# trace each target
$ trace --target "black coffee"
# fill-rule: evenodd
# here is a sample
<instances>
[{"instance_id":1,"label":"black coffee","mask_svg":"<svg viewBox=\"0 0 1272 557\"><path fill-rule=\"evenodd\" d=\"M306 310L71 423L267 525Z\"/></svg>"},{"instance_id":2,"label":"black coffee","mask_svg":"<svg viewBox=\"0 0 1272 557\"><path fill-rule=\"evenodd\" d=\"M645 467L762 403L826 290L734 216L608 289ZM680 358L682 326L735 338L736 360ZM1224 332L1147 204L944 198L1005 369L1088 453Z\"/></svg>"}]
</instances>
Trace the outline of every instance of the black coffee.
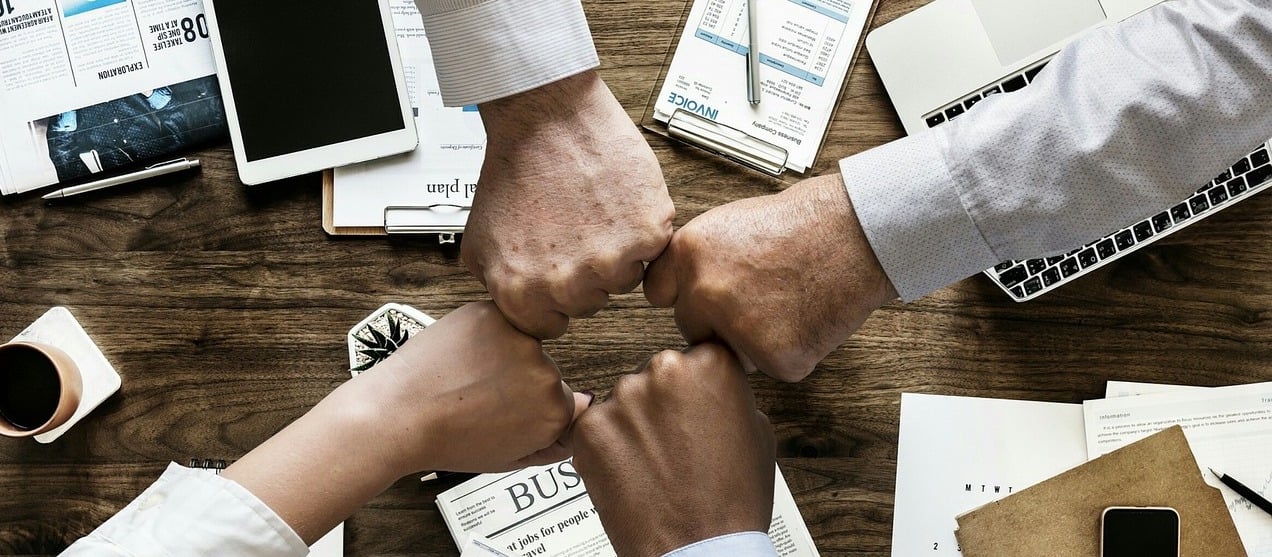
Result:
<instances>
[{"instance_id":1,"label":"black coffee","mask_svg":"<svg viewBox=\"0 0 1272 557\"><path fill-rule=\"evenodd\" d=\"M53 417L60 399L61 383L54 363L40 351L24 345L11 345L0 349L0 417L20 430L33 430L45 424Z\"/></svg>"}]
</instances>

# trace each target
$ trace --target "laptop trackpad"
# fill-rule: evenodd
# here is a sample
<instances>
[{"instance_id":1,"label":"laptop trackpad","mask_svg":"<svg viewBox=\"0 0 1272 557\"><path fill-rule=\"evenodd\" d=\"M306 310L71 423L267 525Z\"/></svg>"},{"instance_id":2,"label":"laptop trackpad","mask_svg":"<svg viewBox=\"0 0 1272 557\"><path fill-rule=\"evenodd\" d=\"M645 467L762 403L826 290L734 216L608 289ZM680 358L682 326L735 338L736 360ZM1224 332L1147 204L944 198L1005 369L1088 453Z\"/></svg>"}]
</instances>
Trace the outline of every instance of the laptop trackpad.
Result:
<instances>
[{"instance_id":1,"label":"laptop trackpad","mask_svg":"<svg viewBox=\"0 0 1272 557\"><path fill-rule=\"evenodd\" d=\"M1031 54L1077 32L1097 24L1105 20L1105 14L1098 0L971 0L977 12L1001 63L1006 67Z\"/></svg>"}]
</instances>

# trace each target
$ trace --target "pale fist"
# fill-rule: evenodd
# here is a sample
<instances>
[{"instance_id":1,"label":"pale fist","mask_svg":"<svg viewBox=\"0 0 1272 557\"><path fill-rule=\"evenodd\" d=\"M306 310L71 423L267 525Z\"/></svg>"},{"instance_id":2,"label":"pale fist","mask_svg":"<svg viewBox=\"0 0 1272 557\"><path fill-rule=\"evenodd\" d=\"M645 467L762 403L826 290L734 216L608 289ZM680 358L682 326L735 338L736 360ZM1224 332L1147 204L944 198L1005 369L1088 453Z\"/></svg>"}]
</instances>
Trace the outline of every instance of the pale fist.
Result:
<instances>
[{"instance_id":1,"label":"pale fist","mask_svg":"<svg viewBox=\"0 0 1272 557\"><path fill-rule=\"evenodd\" d=\"M775 441L769 420L755 408L755 400L745 376L732 352L717 344L703 344L682 352L666 351L655 355L640 373L621 377L606 401L583 413L570 434L575 453L574 465L584 481L614 549L620 557L656 557L698 541L739 532L767 532L772 516L775 463Z\"/></svg>"},{"instance_id":2,"label":"pale fist","mask_svg":"<svg viewBox=\"0 0 1272 557\"><path fill-rule=\"evenodd\" d=\"M557 366L542 350L539 341L513 328L492 303L472 303L453 311L405 343L392 357L353 380L377 382L378 409L397 409L398 418L390 434L396 437L391 445L397 449L403 474L427 469L472 472L495 472L558 461L570 455L559 440L571 424L576 413L585 409L591 397L576 395L562 382Z\"/></svg>"},{"instance_id":3,"label":"pale fist","mask_svg":"<svg viewBox=\"0 0 1272 557\"><path fill-rule=\"evenodd\" d=\"M488 145L479 185L462 243L462 259L473 274L486 285L495 302L511 322L524 332L543 339L561 336L567 329L569 318L589 316L607 305L609 295L632 291L643 279L644 263L658 257L671 237L674 208L654 153L603 82L591 71L520 94L480 106L488 134Z\"/></svg>"},{"instance_id":4,"label":"pale fist","mask_svg":"<svg viewBox=\"0 0 1272 557\"><path fill-rule=\"evenodd\" d=\"M735 350L748 368L752 366L781 381L801 381L820 361L859 328L873 310L897 296L860 228L840 177L835 175L807 179L781 194L741 200L705 212L677 231L665 253L650 265L645 282L646 297L657 307L674 306L677 325L689 344L717 338Z\"/></svg>"}]
</instances>

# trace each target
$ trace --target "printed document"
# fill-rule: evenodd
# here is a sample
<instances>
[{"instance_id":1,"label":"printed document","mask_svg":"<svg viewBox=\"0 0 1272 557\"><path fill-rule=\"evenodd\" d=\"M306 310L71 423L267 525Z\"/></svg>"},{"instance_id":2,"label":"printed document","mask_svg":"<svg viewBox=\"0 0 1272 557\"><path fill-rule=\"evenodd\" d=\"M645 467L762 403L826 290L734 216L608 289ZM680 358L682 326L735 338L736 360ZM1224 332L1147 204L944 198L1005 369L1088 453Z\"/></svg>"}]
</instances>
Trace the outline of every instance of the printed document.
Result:
<instances>
[{"instance_id":1,"label":"printed document","mask_svg":"<svg viewBox=\"0 0 1272 557\"><path fill-rule=\"evenodd\" d=\"M870 0L695 0L655 106L655 119L665 124L677 109L689 111L788 150L787 167L801 174L814 164L870 11ZM749 51L747 1L752 1L757 18L762 103L751 106L746 95L746 56Z\"/></svg>"},{"instance_id":2,"label":"printed document","mask_svg":"<svg viewBox=\"0 0 1272 557\"><path fill-rule=\"evenodd\" d=\"M478 536L498 550L512 556L539 557L614 557L614 552L584 485L570 459L550 465L533 467L505 474L483 474L440 494L436 502L458 548L465 548L471 537ZM816 557L818 553L779 468L775 475L773 515L769 533L778 554L783 557Z\"/></svg>"},{"instance_id":3,"label":"printed document","mask_svg":"<svg viewBox=\"0 0 1272 557\"><path fill-rule=\"evenodd\" d=\"M0 194L17 193L158 157L173 157L177 150L225 135L224 113L216 80L208 26L200 0L0 0L0 139Z\"/></svg>"},{"instance_id":4,"label":"printed document","mask_svg":"<svg viewBox=\"0 0 1272 557\"><path fill-rule=\"evenodd\" d=\"M1086 462L1081 405L902 393L892 547L893 557L962 555L953 532L957 529L956 516L1016 492Z\"/></svg>"},{"instance_id":5,"label":"printed document","mask_svg":"<svg viewBox=\"0 0 1272 557\"><path fill-rule=\"evenodd\" d=\"M1254 557L1272 557L1272 516L1254 506L1221 483L1207 468L1212 468L1235 478L1266 497L1272 496L1272 383L1202 389L1186 389L1170 392L1085 401L1084 405L1087 451L1092 459L1176 424L1182 425L1205 481L1222 492L1247 552Z\"/></svg>"},{"instance_id":6,"label":"printed document","mask_svg":"<svg viewBox=\"0 0 1272 557\"><path fill-rule=\"evenodd\" d=\"M413 218L429 218L465 224L484 157L485 131L476 107L443 107L429 44L425 36L421 17L413 0L390 0L420 145L414 151L400 155L336 169L334 174L333 225L337 227L383 227L386 223L386 207L418 208ZM437 207L433 212L425 207Z\"/></svg>"},{"instance_id":7,"label":"printed document","mask_svg":"<svg viewBox=\"0 0 1272 557\"><path fill-rule=\"evenodd\" d=\"M1206 389L1206 387L1179 385L1108 380L1106 384L1105 398L1112 398L1150 394Z\"/></svg>"}]
</instances>

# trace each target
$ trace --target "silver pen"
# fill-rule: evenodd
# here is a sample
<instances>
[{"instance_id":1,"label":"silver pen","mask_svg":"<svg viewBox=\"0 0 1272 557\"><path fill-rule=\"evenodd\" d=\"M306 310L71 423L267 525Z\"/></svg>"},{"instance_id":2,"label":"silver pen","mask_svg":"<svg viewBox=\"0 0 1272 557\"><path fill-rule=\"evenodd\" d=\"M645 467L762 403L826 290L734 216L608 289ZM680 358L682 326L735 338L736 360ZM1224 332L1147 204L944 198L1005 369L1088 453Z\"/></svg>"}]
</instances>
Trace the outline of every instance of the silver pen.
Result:
<instances>
[{"instance_id":1,"label":"silver pen","mask_svg":"<svg viewBox=\"0 0 1272 557\"><path fill-rule=\"evenodd\" d=\"M149 166L142 170L89 183L65 188L53 192L43 196L44 200L60 199L119 185L130 183L199 167L201 161L182 158Z\"/></svg>"},{"instance_id":2,"label":"silver pen","mask_svg":"<svg viewBox=\"0 0 1272 557\"><path fill-rule=\"evenodd\" d=\"M748 25L748 52L746 58L747 97L750 104L755 105L761 103L761 88L759 66L759 43L757 37L757 17L754 3L758 0L746 0Z\"/></svg>"}]
</instances>

